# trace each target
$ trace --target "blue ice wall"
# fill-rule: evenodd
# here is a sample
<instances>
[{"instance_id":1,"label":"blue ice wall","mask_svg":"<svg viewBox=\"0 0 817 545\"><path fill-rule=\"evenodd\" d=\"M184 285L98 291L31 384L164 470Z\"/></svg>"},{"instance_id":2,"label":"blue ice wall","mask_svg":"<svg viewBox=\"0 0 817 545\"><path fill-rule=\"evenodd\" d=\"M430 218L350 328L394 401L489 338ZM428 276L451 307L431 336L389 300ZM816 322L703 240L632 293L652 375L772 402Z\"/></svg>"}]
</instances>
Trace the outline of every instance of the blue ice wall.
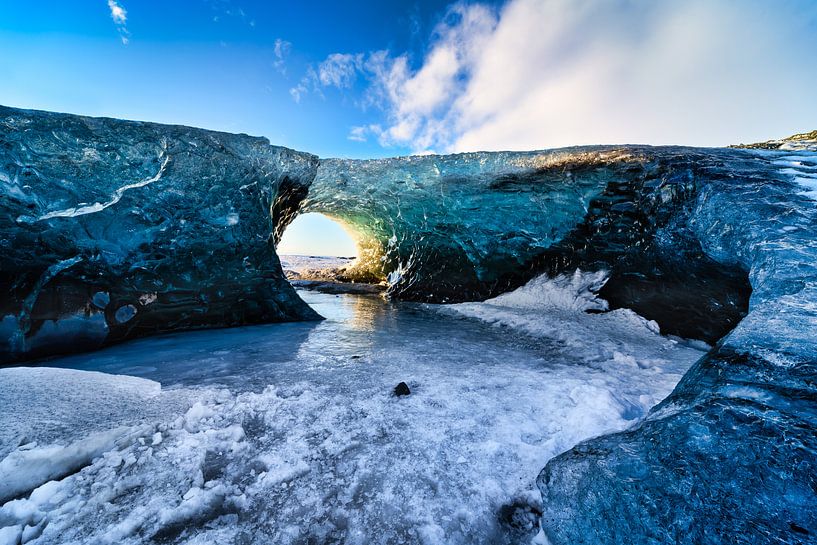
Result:
<instances>
[{"instance_id":1,"label":"blue ice wall","mask_svg":"<svg viewBox=\"0 0 817 545\"><path fill-rule=\"evenodd\" d=\"M161 331L316 318L316 314L300 300L284 278L274 248L274 238L292 217L316 171L317 157L270 145L265 139L182 127L0 108L0 362L93 348L107 343Z\"/></svg>"},{"instance_id":2,"label":"blue ice wall","mask_svg":"<svg viewBox=\"0 0 817 545\"><path fill-rule=\"evenodd\" d=\"M813 186L817 185L817 152L742 152L755 168L728 168L729 164L709 164L692 205L687 224L707 253L719 261L736 263L748 269L753 291L748 316L706 357L693 367L668 399L653 410L644 423L629 431L588 441L550 462L537 480L545 502L542 525L553 543L817 543L817 244L817 208Z\"/></svg>"},{"instance_id":3,"label":"blue ice wall","mask_svg":"<svg viewBox=\"0 0 817 545\"><path fill-rule=\"evenodd\" d=\"M446 156L425 156L365 161L323 160L302 209L327 214L347 224L360 237L362 258L348 274L355 279L387 279L390 295L400 298L436 302L454 302L487 298L517 287L541 272L556 274L577 269L606 269L613 274L602 294L614 308L627 307L661 323L666 332L714 342L737 324L748 306L749 283L744 268L731 262L719 263L705 254L682 216L696 191L702 163L729 160L731 168L744 168L745 156L727 151L704 152L688 148L596 147L534 152L475 153ZM670 237L660 237L661 228L673 230Z\"/></svg>"},{"instance_id":4,"label":"blue ice wall","mask_svg":"<svg viewBox=\"0 0 817 545\"><path fill-rule=\"evenodd\" d=\"M406 298L440 301L474 300L506 290L505 276L519 274L533 257L562 239L583 219L592 198L602 192L614 173L626 169L633 157L627 150L584 149L553 152L527 152L473 153L443 156L417 156L365 161L331 159L322 161L316 178L302 207L303 211L320 212L341 220L360 236L365 252L357 272L388 278L390 295Z\"/></svg>"}]
</instances>

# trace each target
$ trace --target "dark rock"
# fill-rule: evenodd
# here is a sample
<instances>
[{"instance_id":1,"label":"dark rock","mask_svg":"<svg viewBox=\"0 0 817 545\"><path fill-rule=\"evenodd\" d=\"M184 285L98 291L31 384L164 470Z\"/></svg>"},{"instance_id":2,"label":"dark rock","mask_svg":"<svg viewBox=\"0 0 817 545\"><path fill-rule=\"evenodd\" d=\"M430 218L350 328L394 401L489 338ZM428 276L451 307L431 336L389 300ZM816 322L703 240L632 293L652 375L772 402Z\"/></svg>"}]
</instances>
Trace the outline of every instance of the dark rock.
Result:
<instances>
[{"instance_id":1,"label":"dark rock","mask_svg":"<svg viewBox=\"0 0 817 545\"><path fill-rule=\"evenodd\" d=\"M393 392L395 396L406 396L410 394L410 390L408 386L405 382L401 382L395 387Z\"/></svg>"},{"instance_id":2,"label":"dark rock","mask_svg":"<svg viewBox=\"0 0 817 545\"><path fill-rule=\"evenodd\" d=\"M530 535L535 534L538 527L539 519L542 513L538 506L532 505L528 502L523 500L518 500L501 506L497 513L497 518L500 524L504 527L511 533L515 535Z\"/></svg>"}]
</instances>

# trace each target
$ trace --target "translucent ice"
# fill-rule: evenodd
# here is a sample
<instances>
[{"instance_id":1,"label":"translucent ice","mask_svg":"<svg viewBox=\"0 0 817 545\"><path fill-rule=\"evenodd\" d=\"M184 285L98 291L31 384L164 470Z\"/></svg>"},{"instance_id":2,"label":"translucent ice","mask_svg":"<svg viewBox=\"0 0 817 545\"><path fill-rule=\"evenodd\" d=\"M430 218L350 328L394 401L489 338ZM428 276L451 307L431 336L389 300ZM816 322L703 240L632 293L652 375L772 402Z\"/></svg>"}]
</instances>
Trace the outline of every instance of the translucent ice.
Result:
<instances>
[{"instance_id":1,"label":"translucent ice","mask_svg":"<svg viewBox=\"0 0 817 545\"><path fill-rule=\"evenodd\" d=\"M299 300L284 278L273 246L316 173L317 157L270 145L265 139L182 127L0 108L0 354L0 362L97 347L112 342L156 332L201 327L314 318L318 316Z\"/></svg>"}]
</instances>

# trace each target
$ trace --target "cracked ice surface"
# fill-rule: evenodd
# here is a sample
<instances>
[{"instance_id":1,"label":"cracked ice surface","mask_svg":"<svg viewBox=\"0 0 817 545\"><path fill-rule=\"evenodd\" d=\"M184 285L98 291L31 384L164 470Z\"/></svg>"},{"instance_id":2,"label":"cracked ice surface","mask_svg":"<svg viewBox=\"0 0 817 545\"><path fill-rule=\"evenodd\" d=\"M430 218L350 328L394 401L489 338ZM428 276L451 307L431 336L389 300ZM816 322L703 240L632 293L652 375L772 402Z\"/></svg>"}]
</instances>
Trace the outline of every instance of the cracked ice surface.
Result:
<instances>
[{"instance_id":1,"label":"cracked ice surface","mask_svg":"<svg viewBox=\"0 0 817 545\"><path fill-rule=\"evenodd\" d=\"M79 400L74 413L65 403L53 418L45 409L23 419L35 429L20 431L20 413L1 411L0 429L15 428L14 437L28 434L38 445L13 448L12 454L80 441L89 433L98 441L102 412L112 411L111 428L124 427L125 440L105 437L109 445L78 473L46 482L0 507L0 525L7 533L39 543L92 542L138 543L161 539L182 543L225 543L244 540L271 543L522 543L530 540L540 506L533 479L546 460L586 437L629 427L670 390L701 351L658 335L650 323L620 310L607 315L585 314L584 308L604 306L586 289L602 280L592 275L552 281L541 279L502 300L456 307L385 303L379 298L301 293L327 320L317 324L299 323L172 335L136 341L89 355L52 360L51 365L142 376L130 378L55 369L12 369L0 371L0 382L37 383L46 395L54 387ZM553 329L582 327L585 338L562 337L520 326L532 307L554 311ZM395 383L406 380L413 394L398 399L390 394ZM628 338L614 342L611 333L628 330ZM508 508L522 516L509 525ZM64 429L53 422L72 422Z\"/></svg>"}]
</instances>

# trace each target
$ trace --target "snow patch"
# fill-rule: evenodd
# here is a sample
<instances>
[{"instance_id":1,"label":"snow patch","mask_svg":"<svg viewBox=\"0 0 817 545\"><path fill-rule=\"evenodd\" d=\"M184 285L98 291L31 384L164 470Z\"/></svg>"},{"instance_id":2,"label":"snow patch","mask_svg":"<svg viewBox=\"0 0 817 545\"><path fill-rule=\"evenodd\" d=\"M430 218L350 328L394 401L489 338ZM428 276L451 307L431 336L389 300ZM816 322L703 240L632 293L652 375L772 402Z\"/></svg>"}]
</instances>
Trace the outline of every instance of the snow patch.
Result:
<instances>
[{"instance_id":1,"label":"snow patch","mask_svg":"<svg viewBox=\"0 0 817 545\"><path fill-rule=\"evenodd\" d=\"M600 313L590 313L586 311L607 311L608 303L596 295L607 280L607 272L577 272L552 278L545 275L537 277L518 289L482 302L471 302L440 306L440 311L479 320L497 327L511 329L535 339L558 343L570 350L578 360L590 363L647 369L666 365L668 353L680 346L678 340L661 336L658 324L654 321L645 319L631 310L623 309ZM701 344L692 346L688 344L684 347L693 350L702 348Z\"/></svg>"}]
</instances>

